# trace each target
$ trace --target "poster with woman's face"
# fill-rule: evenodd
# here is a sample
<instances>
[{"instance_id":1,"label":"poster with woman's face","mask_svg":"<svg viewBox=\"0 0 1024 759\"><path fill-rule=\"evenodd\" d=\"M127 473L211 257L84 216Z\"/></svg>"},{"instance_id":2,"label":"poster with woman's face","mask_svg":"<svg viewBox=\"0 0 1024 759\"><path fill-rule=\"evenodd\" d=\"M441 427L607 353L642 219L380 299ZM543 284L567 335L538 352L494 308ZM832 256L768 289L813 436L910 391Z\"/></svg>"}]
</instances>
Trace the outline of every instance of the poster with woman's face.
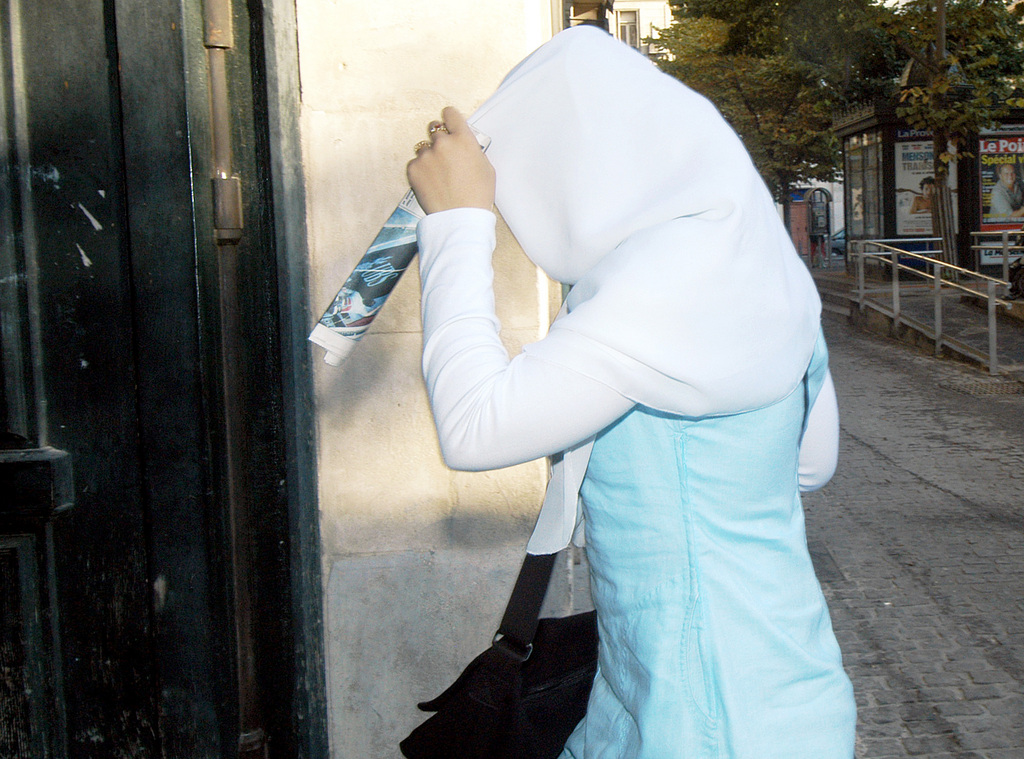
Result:
<instances>
[{"instance_id":1,"label":"poster with woman's face","mask_svg":"<svg viewBox=\"0 0 1024 759\"><path fill-rule=\"evenodd\" d=\"M932 207L936 187L934 175L933 144L932 139L900 142L895 143L895 169L897 193L896 208L897 234L901 236L929 236L933 235L932 222ZM956 167L954 163L950 166L949 187L956 188ZM956 200L954 188L953 201L955 210Z\"/></svg>"},{"instance_id":2,"label":"poster with woman's face","mask_svg":"<svg viewBox=\"0 0 1024 759\"><path fill-rule=\"evenodd\" d=\"M979 143L979 160L982 218L982 229L998 229L1010 226L1017 228L1024 220L1024 136L1008 135L982 138Z\"/></svg>"}]
</instances>

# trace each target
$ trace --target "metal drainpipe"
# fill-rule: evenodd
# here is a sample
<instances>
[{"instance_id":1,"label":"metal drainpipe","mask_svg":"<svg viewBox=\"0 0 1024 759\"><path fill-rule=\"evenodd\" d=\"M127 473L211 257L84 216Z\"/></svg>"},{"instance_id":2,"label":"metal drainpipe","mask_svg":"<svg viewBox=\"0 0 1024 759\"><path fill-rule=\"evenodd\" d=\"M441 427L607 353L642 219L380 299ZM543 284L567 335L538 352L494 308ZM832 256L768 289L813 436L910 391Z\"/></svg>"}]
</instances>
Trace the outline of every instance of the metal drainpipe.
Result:
<instances>
[{"instance_id":1,"label":"metal drainpipe","mask_svg":"<svg viewBox=\"0 0 1024 759\"><path fill-rule=\"evenodd\" d=\"M214 236L218 249L219 290L226 474L231 547L238 684L238 756L244 759L261 759L269 756L256 671L252 575L254 564L252 541L251 497L245 475L246 448L241 398L242 332L238 304L238 247L243 231L241 180L233 171L230 104L227 71L227 54L233 47L233 25L231 0L204 0L204 43L208 56L213 163L212 193L214 208Z\"/></svg>"}]
</instances>

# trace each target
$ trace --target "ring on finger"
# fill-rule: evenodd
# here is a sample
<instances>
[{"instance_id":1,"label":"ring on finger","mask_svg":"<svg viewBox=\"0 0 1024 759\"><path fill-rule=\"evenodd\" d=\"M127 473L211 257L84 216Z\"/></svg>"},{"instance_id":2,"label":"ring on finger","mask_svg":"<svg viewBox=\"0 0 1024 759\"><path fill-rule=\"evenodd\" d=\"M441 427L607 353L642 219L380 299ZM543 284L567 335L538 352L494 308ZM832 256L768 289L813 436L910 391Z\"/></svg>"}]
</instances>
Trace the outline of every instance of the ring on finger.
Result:
<instances>
[{"instance_id":1,"label":"ring on finger","mask_svg":"<svg viewBox=\"0 0 1024 759\"><path fill-rule=\"evenodd\" d=\"M449 133L447 126L443 122L437 121L432 121L428 126L428 134L432 136L439 132L445 133Z\"/></svg>"},{"instance_id":2,"label":"ring on finger","mask_svg":"<svg viewBox=\"0 0 1024 759\"><path fill-rule=\"evenodd\" d=\"M424 149L431 146L431 142L425 140L417 143L414 147L414 151L417 155Z\"/></svg>"}]
</instances>

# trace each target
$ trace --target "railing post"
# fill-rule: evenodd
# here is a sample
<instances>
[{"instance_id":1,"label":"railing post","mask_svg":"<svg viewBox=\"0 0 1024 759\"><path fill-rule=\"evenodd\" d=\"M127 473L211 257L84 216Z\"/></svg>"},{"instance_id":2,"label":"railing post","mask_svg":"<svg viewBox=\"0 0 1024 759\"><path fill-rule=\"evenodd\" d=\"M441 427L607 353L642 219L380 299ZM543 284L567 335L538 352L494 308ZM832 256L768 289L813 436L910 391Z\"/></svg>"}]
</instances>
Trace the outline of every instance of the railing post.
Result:
<instances>
[{"instance_id":1,"label":"railing post","mask_svg":"<svg viewBox=\"0 0 1024 759\"><path fill-rule=\"evenodd\" d=\"M900 301L899 278L899 254L895 251L891 251L892 284L892 298L893 324L894 330L898 328L900 323Z\"/></svg>"},{"instance_id":2,"label":"railing post","mask_svg":"<svg viewBox=\"0 0 1024 759\"><path fill-rule=\"evenodd\" d=\"M855 241L855 255L857 268L858 290L858 302L860 311L864 311L866 292L865 277L864 244L860 241Z\"/></svg>"},{"instance_id":3,"label":"railing post","mask_svg":"<svg viewBox=\"0 0 1024 759\"><path fill-rule=\"evenodd\" d=\"M991 375L998 374L999 370L998 362L997 349L996 318L996 281L987 280L988 316L989 367Z\"/></svg>"},{"instance_id":4,"label":"railing post","mask_svg":"<svg viewBox=\"0 0 1024 759\"><path fill-rule=\"evenodd\" d=\"M935 349L935 356L941 356L942 352L942 294L941 290L942 282L942 267L941 263L933 263L934 315Z\"/></svg>"},{"instance_id":5,"label":"railing post","mask_svg":"<svg viewBox=\"0 0 1024 759\"><path fill-rule=\"evenodd\" d=\"M1002 233L1002 279L1006 282L1009 278L1009 231L1005 229Z\"/></svg>"}]
</instances>

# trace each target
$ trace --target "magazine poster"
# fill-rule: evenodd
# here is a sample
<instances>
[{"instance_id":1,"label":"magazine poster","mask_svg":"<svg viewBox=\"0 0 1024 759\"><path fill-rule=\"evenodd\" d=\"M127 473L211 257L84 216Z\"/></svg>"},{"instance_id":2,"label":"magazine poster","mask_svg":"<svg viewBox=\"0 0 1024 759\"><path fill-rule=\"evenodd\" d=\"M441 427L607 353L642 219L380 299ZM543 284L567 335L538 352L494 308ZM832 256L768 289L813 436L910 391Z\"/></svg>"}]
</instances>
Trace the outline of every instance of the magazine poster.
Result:
<instances>
[{"instance_id":1,"label":"magazine poster","mask_svg":"<svg viewBox=\"0 0 1024 759\"><path fill-rule=\"evenodd\" d=\"M978 157L982 214L982 231L996 231L1009 228L1019 229L1024 222L1024 134L999 134L980 137Z\"/></svg>"},{"instance_id":2,"label":"magazine poster","mask_svg":"<svg viewBox=\"0 0 1024 759\"><path fill-rule=\"evenodd\" d=\"M1024 224L1024 150L1024 128L1017 124L1016 130L1012 129L982 135L979 140L978 161L981 214L980 231L996 233L1005 230L1019 230ZM979 250L979 262L984 265L1000 265L1004 256L998 235L987 235L982 241L993 242L999 247ZM1011 245L1016 243L1015 235L1010 236Z\"/></svg>"},{"instance_id":3,"label":"magazine poster","mask_svg":"<svg viewBox=\"0 0 1024 759\"><path fill-rule=\"evenodd\" d=\"M916 131L912 135L919 138L895 143L896 215L897 235L903 237L909 236L924 237L933 236L932 207L935 196L934 157L933 142L928 133ZM956 193L957 181L955 162L949 166L948 184L952 189L952 202L955 219L957 199Z\"/></svg>"}]
</instances>

